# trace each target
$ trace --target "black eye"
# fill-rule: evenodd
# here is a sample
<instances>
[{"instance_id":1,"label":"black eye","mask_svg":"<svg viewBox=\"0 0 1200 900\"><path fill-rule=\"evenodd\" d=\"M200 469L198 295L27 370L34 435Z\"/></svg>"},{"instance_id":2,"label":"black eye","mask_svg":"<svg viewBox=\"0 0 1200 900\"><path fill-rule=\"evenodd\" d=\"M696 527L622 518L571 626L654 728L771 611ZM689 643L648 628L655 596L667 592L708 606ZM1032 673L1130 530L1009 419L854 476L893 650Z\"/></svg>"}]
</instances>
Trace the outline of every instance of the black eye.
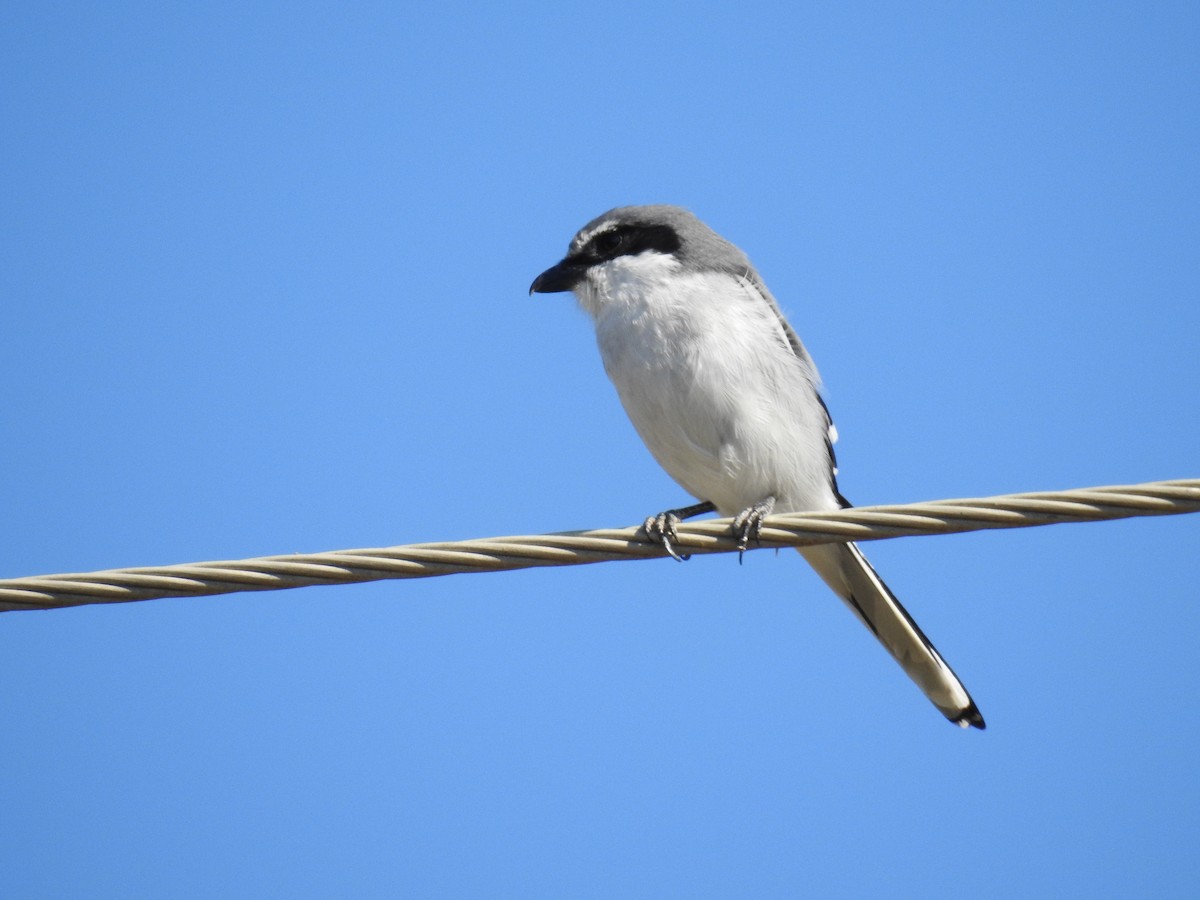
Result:
<instances>
[{"instance_id":1,"label":"black eye","mask_svg":"<svg viewBox=\"0 0 1200 900\"><path fill-rule=\"evenodd\" d=\"M595 247L600 254L604 256L612 256L617 255L625 243L625 233L616 229L603 232L595 237L593 241Z\"/></svg>"}]
</instances>

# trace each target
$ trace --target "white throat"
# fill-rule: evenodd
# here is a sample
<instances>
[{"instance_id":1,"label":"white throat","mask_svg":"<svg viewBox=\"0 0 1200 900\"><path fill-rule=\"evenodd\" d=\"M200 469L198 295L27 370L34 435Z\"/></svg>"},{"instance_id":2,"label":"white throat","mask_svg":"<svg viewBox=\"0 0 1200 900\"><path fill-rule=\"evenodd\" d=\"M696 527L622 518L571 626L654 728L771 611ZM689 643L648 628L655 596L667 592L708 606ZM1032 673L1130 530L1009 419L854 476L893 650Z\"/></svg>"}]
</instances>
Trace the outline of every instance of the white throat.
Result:
<instances>
[{"instance_id":1,"label":"white throat","mask_svg":"<svg viewBox=\"0 0 1200 900\"><path fill-rule=\"evenodd\" d=\"M590 268L585 278L574 290L579 303L596 320L606 310L643 306L649 298L662 291L671 291L674 279L678 277L681 267L680 262L673 256L652 251L647 251L635 256L622 256Z\"/></svg>"}]
</instances>

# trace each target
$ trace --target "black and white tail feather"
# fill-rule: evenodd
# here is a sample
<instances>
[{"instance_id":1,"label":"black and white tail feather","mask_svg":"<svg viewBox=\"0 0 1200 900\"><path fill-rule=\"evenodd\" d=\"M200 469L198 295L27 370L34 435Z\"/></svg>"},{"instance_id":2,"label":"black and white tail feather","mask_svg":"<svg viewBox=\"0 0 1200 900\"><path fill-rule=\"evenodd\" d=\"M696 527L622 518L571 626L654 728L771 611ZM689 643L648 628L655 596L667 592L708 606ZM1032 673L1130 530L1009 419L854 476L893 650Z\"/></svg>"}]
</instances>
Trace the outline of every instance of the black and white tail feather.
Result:
<instances>
[{"instance_id":1,"label":"black and white tail feather","mask_svg":"<svg viewBox=\"0 0 1200 900\"><path fill-rule=\"evenodd\" d=\"M929 699L948 720L963 727L986 728L985 721L964 686L917 624L872 567L855 543L801 547L800 552L826 583L859 618Z\"/></svg>"}]
</instances>

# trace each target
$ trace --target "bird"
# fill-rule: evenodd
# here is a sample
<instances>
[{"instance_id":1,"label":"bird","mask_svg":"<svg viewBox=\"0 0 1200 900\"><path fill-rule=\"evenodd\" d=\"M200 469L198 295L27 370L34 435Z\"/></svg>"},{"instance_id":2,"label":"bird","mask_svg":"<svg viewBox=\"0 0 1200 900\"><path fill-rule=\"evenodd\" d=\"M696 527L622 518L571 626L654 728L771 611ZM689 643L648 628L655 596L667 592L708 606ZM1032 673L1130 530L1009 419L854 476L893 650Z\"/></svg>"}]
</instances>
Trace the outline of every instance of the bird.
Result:
<instances>
[{"instance_id":1,"label":"bird","mask_svg":"<svg viewBox=\"0 0 1200 900\"><path fill-rule=\"evenodd\" d=\"M834 445L837 438L815 364L746 254L687 210L670 204L614 207L586 224L572 238L565 257L533 279L529 294L571 292L592 321L603 365L631 422L657 463L698 503L647 517L645 534L678 560L676 525L682 519L712 511L731 518L740 551L759 537L763 520L772 513L837 510L852 505L839 493ZM832 543L798 548L808 563L864 624L941 713L957 726L985 729L985 721L965 687L854 543Z\"/></svg>"}]
</instances>

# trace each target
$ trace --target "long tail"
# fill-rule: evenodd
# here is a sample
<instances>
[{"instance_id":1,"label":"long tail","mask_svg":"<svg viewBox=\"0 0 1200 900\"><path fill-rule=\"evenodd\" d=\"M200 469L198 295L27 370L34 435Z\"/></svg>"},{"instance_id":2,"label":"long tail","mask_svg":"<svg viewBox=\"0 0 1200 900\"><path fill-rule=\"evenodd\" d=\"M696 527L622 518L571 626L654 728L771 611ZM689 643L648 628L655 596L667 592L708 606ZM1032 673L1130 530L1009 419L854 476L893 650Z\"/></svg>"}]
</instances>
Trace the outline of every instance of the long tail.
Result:
<instances>
[{"instance_id":1,"label":"long tail","mask_svg":"<svg viewBox=\"0 0 1200 900\"><path fill-rule=\"evenodd\" d=\"M950 721L963 727L985 728L985 722L966 689L929 640L875 571L855 543L819 545L800 549L801 553L823 579L859 617L930 700Z\"/></svg>"}]
</instances>

